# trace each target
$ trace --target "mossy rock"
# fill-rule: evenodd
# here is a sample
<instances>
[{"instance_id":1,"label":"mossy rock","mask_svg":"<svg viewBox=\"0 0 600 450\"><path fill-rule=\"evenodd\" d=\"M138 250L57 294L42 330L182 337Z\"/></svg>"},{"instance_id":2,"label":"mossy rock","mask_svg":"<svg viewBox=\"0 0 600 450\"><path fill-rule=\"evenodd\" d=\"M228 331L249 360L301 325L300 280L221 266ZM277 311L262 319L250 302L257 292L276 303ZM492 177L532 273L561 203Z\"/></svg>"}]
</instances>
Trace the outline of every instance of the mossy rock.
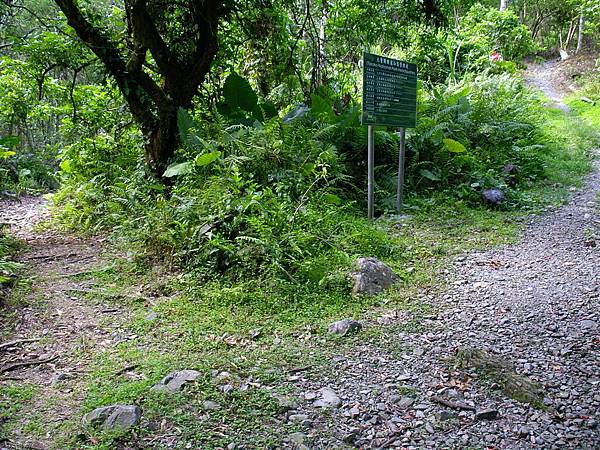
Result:
<instances>
[{"instance_id":1,"label":"mossy rock","mask_svg":"<svg viewBox=\"0 0 600 450\"><path fill-rule=\"evenodd\" d=\"M543 408L543 387L524 376L517 374L512 363L503 359L484 350L471 347L464 347L459 349L457 356L457 365L461 368L472 368L499 385L502 392L509 397L520 402L527 403L537 408Z\"/></svg>"}]
</instances>

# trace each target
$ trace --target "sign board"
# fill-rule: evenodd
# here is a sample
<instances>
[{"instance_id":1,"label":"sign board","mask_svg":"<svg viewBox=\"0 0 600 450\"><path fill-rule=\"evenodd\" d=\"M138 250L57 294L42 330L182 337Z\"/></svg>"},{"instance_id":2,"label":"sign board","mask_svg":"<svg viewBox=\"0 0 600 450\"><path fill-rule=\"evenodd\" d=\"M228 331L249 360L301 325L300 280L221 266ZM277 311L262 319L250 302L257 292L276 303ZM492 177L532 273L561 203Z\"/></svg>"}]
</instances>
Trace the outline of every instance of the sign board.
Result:
<instances>
[{"instance_id":1,"label":"sign board","mask_svg":"<svg viewBox=\"0 0 600 450\"><path fill-rule=\"evenodd\" d=\"M384 125L402 128L414 128L416 124L417 70L417 65L394 59L364 52L363 63L363 102L362 125Z\"/></svg>"}]
</instances>

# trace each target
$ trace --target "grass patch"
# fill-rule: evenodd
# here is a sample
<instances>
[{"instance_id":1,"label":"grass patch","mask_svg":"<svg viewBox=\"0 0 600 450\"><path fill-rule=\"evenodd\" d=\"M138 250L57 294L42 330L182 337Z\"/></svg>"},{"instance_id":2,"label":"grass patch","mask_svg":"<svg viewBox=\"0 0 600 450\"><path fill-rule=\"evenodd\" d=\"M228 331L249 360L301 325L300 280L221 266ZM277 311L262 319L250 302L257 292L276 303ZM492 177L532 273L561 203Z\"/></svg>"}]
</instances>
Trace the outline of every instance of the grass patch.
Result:
<instances>
[{"instance_id":1,"label":"grass patch","mask_svg":"<svg viewBox=\"0 0 600 450\"><path fill-rule=\"evenodd\" d=\"M29 384L18 385L10 382L8 384L0 385L0 442L10 439L10 431L19 425L19 421L20 413L26 409L36 392L36 387Z\"/></svg>"},{"instance_id":2,"label":"grass patch","mask_svg":"<svg viewBox=\"0 0 600 450\"><path fill-rule=\"evenodd\" d=\"M307 366L311 376L335 376L329 362L334 355L366 338L385 346L385 337L374 327L361 336L344 339L326 334L326 327L331 321L346 317L364 318L375 308L409 309L414 317L419 318L429 310L415 295L418 288L438 286L440 271L446 266L448 258L467 250L479 249L514 241L520 227L517 215L483 209L470 209L457 203L453 208L442 208L421 213L401 225L392 220L380 219L372 226L379 233L384 233L390 248L402 250L386 260L400 276L402 283L384 294L374 297L352 297L339 276L319 282L300 284L278 280L248 280L234 284L216 279L198 283L199 274L193 272L172 276L169 282L157 281L155 271L140 274L139 268L129 263L116 263L117 270L100 270L93 273L95 284L110 292L111 296L100 295L104 301L109 297L120 303L133 284L143 286L138 301L128 302L134 317L126 332L129 338L94 358L92 372L87 379L86 395L81 414L100 406L118 403L141 405L147 422L134 434L117 435L100 433L89 436L78 434L75 420L61 442L64 447L112 448L119 443L155 439L159 443L175 433L177 442L197 448L221 448L231 443L244 444L250 449L281 445L283 437L297 429L283 421L282 410L271 395L288 384L289 369ZM150 388L169 372L181 369L197 369L204 375L181 394L169 397L152 392ZM224 395L213 381L213 374L226 371L232 374L236 390ZM221 404L220 410L205 412L201 407L207 399Z\"/></svg>"}]
</instances>

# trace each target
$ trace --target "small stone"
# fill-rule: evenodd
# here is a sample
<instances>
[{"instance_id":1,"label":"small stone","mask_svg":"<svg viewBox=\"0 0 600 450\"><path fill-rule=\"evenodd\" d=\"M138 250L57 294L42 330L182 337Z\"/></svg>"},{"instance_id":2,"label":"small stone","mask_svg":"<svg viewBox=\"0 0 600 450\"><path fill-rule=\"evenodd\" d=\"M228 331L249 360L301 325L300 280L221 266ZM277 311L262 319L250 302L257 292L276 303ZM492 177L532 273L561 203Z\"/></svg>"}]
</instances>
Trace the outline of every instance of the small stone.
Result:
<instances>
[{"instance_id":1,"label":"small stone","mask_svg":"<svg viewBox=\"0 0 600 450\"><path fill-rule=\"evenodd\" d=\"M150 322L156 320L158 316L156 312L152 311L146 315L145 320Z\"/></svg>"},{"instance_id":2,"label":"small stone","mask_svg":"<svg viewBox=\"0 0 600 450\"><path fill-rule=\"evenodd\" d=\"M353 444L356 440L359 434L360 429L354 428L348 432L342 437L342 441L348 444Z\"/></svg>"},{"instance_id":3,"label":"small stone","mask_svg":"<svg viewBox=\"0 0 600 450\"><path fill-rule=\"evenodd\" d=\"M52 377L51 384L53 386L60 384L60 382L65 380L68 379L68 375L62 372L58 372Z\"/></svg>"},{"instance_id":4,"label":"small stone","mask_svg":"<svg viewBox=\"0 0 600 450\"><path fill-rule=\"evenodd\" d=\"M487 443L492 444L496 442L497 440L497 436L493 434L490 433L485 436L485 439Z\"/></svg>"},{"instance_id":5,"label":"small stone","mask_svg":"<svg viewBox=\"0 0 600 450\"><path fill-rule=\"evenodd\" d=\"M352 275L354 281L353 294L359 294L373 295L382 292L397 282L398 278L389 266L375 258L370 257L360 258L356 261L357 270Z\"/></svg>"},{"instance_id":6,"label":"small stone","mask_svg":"<svg viewBox=\"0 0 600 450\"><path fill-rule=\"evenodd\" d=\"M262 334L262 330L260 329L254 329L249 331L249 337L254 340L258 339Z\"/></svg>"},{"instance_id":7,"label":"small stone","mask_svg":"<svg viewBox=\"0 0 600 450\"><path fill-rule=\"evenodd\" d=\"M596 328L596 322L593 320L586 319L579 322L579 326L583 329L588 330L592 330Z\"/></svg>"},{"instance_id":8,"label":"small stone","mask_svg":"<svg viewBox=\"0 0 600 450\"><path fill-rule=\"evenodd\" d=\"M225 384L227 385L220 386L222 387L220 388L223 393L227 394L233 391L234 389L233 385L229 384Z\"/></svg>"},{"instance_id":9,"label":"small stone","mask_svg":"<svg viewBox=\"0 0 600 450\"><path fill-rule=\"evenodd\" d=\"M90 427L100 426L105 429L109 430L120 429L127 429L136 425L139 421L141 417L141 411L139 407L134 405L112 405L110 406L98 408L83 416L82 423L84 427Z\"/></svg>"},{"instance_id":10,"label":"small stone","mask_svg":"<svg viewBox=\"0 0 600 450\"><path fill-rule=\"evenodd\" d=\"M165 377L157 384L153 386L151 390L170 393L174 393L178 392L182 389L184 384L194 381L201 375L199 371L193 370L183 370L170 373Z\"/></svg>"},{"instance_id":11,"label":"small stone","mask_svg":"<svg viewBox=\"0 0 600 450\"><path fill-rule=\"evenodd\" d=\"M439 422L443 422L453 420L457 418L457 416L455 413L445 410L436 413L436 418Z\"/></svg>"},{"instance_id":12,"label":"small stone","mask_svg":"<svg viewBox=\"0 0 600 450\"><path fill-rule=\"evenodd\" d=\"M203 410L208 411L221 409L221 405L213 401L207 400L202 403L202 406Z\"/></svg>"},{"instance_id":13,"label":"small stone","mask_svg":"<svg viewBox=\"0 0 600 450\"><path fill-rule=\"evenodd\" d=\"M298 408L298 404L294 398L292 397L279 394L273 394L273 398L277 401L279 405L282 409L289 410Z\"/></svg>"},{"instance_id":14,"label":"small stone","mask_svg":"<svg viewBox=\"0 0 600 450\"><path fill-rule=\"evenodd\" d=\"M293 414L289 416L288 419L291 422L305 422L309 420L309 416L305 414Z\"/></svg>"},{"instance_id":15,"label":"small stone","mask_svg":"<svg viewBox=\"0 0 600 450\"><path fill-rule=\"evenodd\" d=\"M399 402L402 398L401 396L396 394L393 394L389 396L389 402L391 403L395 403Z\"/></svg>"},{"instance_id":16,"label":"small stone","mask_svg":"<svg viewBox=\"0 0 600 450\"><path fill-rule=\"evenodd\" d=\"M398 407L401 409L405 410L409 408L415 403L415 399L410 397L403 397L398 403Z\"/></svg>"},{"instance_id":17,"label":"small stone","mask_svg":"<svg viewBox=\"0 0 600 450\"><path fill-rule=\"evenodd\" d=\"M307 437L305 433L300 432L296 432L289 435L289 441L297 445L304 445L307 439Z\"/></svg>"},{"instance_id":18,"label":"small stone","mask_svg":"<svg viewBox=\"0 0 600 450\"><path fill-rule=\"evenodd\" d=\"M222 384L230 381L233 377L230 372L225 371L221 371L223 372L213 372L213 379L214 383L218 384Z\"/></svg>"},{"instance_id":19,"label":"small stone","mask_svg":"<svg viewBox=\"0 0 600 450\"><path fill-rule=\"evenodd\" d=\"M436 432L431 424L432 423L427 422L425 425L425 429L428 433L433 434Z\"/></svg>"},{"instance_id":20,"label":"small stone","mask_svg":"<svg viewBox=\"0 0 600 450\"><path fill-rule=\"evenodd\" d=\"M493 420L497 418L499 413L499 411L494 409L484 409L486 410L481 410L476 412L475 415L475 419L478 420Z\"/></svg>"},{"instance_id":21,"label":"small stone","mask_svg":"<svg viewBox=\"0 0 600 450\"><path fill-rule=\"evenodd\" d=\"M485 202L492 205L499 205L505 200L505 196L504 192L499 189L487 189L482 192L482 196Z\"/></svg>"},{"instance_id":22,"label":"small stone","mask_svg":"<svg viewBox=\"0 0 600 450\"><path fill-rule=\"evenodd\" d=\"M318 391L321 393L321 398L317 400L312 405L316 407L329 408L335 408L339 407L341 403L341 399L337 395L332 389L328 387L323 388Z\"/></svg>"},{"instance_id":23,"label":"small stone","mask_svg":"<svg viewBox=\"0 0 600 450\"><path fill-rule=\"evenodd\" d=\"M332 323L328 328L329 333L336 334L343 336L360 331L362 328L362 324L356 320L350 319L344 319L339 321Z\"/></svg>"}]
</instances>

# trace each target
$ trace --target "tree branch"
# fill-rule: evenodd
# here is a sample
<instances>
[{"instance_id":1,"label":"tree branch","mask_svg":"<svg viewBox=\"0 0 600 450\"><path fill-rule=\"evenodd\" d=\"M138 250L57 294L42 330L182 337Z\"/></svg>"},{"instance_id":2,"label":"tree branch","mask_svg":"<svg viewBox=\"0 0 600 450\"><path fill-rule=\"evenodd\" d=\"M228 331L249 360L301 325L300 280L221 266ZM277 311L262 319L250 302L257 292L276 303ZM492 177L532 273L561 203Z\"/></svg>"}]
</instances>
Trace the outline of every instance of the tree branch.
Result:
<instances>
[{"instance_id":1,"label":"tree branch","mask_svg":"<svg viewBox=\"0 0 600 450\"><path fill-rule=\"evenodd\" d=\"M72 0L54 0L66 17L68 25L72 27L80 38L101 61L113 77L127 101L133 114L147 133L156 122L156 116L152 113L153 107L149 97L140 91L144 91L138 79L129 73L125 61L119 52L117 44L89 23Z\"/></svg>"},{"instance_id":2,"label":"tree branch","mask_svg":"<svg viewBox=\"0 0 600 450\"><path fill-rule=\"evenodd\" d=\"M126 0L125 5L128 10L128 15L132 29L134 40L138 42L145 48L149 49L161 72L168 77L179 74L181 68L177 59L170 51L157 29L152 18L147 10L146 0Z\"/></svg>"}]
</instances>

